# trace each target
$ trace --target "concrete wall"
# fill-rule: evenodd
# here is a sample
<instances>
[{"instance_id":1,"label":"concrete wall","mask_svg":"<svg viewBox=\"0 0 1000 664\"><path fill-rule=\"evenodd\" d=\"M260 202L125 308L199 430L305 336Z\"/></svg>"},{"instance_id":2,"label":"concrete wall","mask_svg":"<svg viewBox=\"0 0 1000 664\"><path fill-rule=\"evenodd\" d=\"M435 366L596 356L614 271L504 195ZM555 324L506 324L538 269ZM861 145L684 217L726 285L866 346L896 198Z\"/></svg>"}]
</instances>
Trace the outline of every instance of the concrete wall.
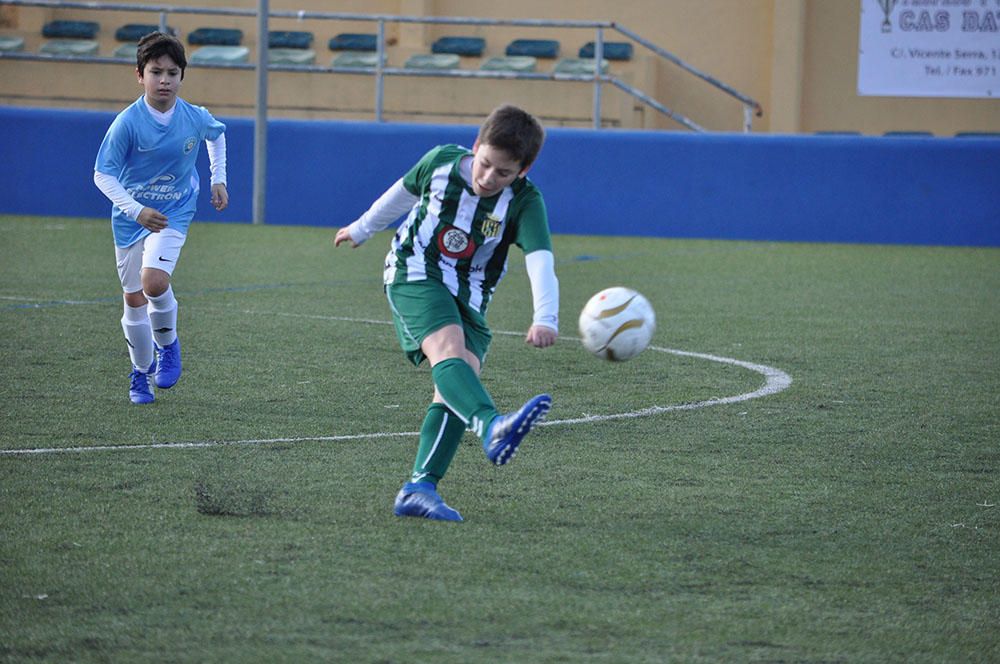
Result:
<instances>
[{"instance_id":1,"label":"concrete wall","mask_svg":"<svg viewBox=\"0 0 1000 664\"><path fill-rule=\"evenodd\" d=\"M825 130L853 130L875 135L891 130L920 130L946 137L960 131L1000 131L1000 101L993 99L860 98L856 93L859 0L632 0L615 4L601 0L508 0L504 3L482 0L272 0L271 10L304 10L436 16L612 20L622 24L762 103L766 113L754 123L755 131L766 133L809 133ZM499 101L509 100L528 107L550 126L585 127L591 125L592 87L581 83L544 84L395 78L386 83L386 118L392 121L443 123L474 123ZM118 110L139 94L127 67L116 65L67 65L0 61L0 104ZM638 47L633 63L613 63L613 72L713 131L739 131L742 120L741 104ZM271 112L275 117L368 120L373 118L374 82L370 77L275 73L271 75ZM410 53L428 50L433 39L444 34L472 34L487 37L487 55L499 54L511 39L522 36L559 38L565 55L574 55L579 46L594 37L591 30L389 24L390 64L400 65ZM0 32L24 34L30 51L39 49L41 24L56 17L101 21L101 54L109 54L114 50L113 30L121 24L152 19L158 15L55 9L5 7ZM193 68L186 86L186 96L223 114L252 116L255 94L252 74ZM679 125L616 90L607 89L603 115L606 126L679 130ZM372 32L372 24L346 21L276 20L271 28L313 30L320 64L329 64L328 38L340 32ZM169 20L184 34L201 25L242 28L251 49L255 48L254 19L175 14ZM179 0L175 5L256 8L256 0ZM465 59L462 67L477 68L478 59ZM605 39L619 39L609 30Z\"/></svg>"},{"instance_id":2,"label":"concrete wall","mask_svg":"<svg viewBox=\"0 0 1000 664\"><path fill-rule=\"evenodd\" d=\"M762 240L1000 246L1000 188L995 184L1000 165L1000 139L785 136L608 130L552 129L530 176L545 194L552 228L556 233ZM475 126L280 120L270 123L267 198L267 223L342 226L352 221L431 146L449 142L471 145L476 132ZM104 112L50 111L0 107L0 159L16 166L0 178L0 213L94 217L110 216L110 205L92 183L94 157L113 114ZM197 219L242 222L252 217L253 125L249 119L222 118L227 124L230 208L220 216L210 208L204 188ZM201 172L207 175L207 160L202 149Z\"/></svg>"}]
</instances>

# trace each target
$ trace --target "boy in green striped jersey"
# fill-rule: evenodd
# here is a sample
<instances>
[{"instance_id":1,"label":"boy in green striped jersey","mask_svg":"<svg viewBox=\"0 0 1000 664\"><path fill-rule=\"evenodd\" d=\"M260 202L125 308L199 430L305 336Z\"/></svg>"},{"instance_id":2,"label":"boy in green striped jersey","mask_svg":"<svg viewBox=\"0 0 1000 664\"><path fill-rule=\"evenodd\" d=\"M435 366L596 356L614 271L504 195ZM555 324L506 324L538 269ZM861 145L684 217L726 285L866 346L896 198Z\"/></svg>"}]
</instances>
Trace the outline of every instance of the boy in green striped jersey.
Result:
<instances>
[{"instance_id":1,"label":"boy in green striped jersey","mask_svg":"<svg viewBox=\"0 0 1000 664\"><path fill-rule=\"evenodd\" d=\"M532 291L534 314L525 342L541 349L555 344L558 333L558 286L545 205L540 191L525 177L544 141L544 130L532 115L508 104L493 111L482 125L471 150L455 145L436 146L388 190L355 222L338 230L333 243L358 246L406 213L385 259L384 287L402 349L416 366L426 358L430 364L435 387L433 400L424 420L412 476L396 496L394 514L460 522L462 515L444 503L436 489L468 428L481 438L487 459L498 466L509 462L525 435L547 414L552 402L548 394L536 395L515 412L500 415L478 376L492 337L484 316L496 287L506 272L508 251L513 243L523 250Z\"/></svg>"}]
</instances>

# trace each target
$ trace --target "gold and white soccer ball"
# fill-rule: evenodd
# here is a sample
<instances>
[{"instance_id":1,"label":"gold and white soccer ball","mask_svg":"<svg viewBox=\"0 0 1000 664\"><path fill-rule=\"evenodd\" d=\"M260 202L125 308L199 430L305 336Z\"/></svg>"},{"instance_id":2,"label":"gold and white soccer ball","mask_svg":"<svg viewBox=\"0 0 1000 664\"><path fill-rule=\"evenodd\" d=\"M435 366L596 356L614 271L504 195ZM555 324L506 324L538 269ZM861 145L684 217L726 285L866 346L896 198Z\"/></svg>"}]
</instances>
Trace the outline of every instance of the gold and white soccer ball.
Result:
<instances>
[{"instance_id":1,"label":"gold and white soccer ball","mask_svg":"<svg viewBox=\"0 0 1000 664\"><path fill-rule=\"evenodd\" d=\"M635 290L624 287L611 287L596 293L585 305L579 317L579 329L583 345L587 350L601 358L612 361L626 361L641 353L650 343L656 327L655 314L648 300Z\"/></svg>"}]
</instances>

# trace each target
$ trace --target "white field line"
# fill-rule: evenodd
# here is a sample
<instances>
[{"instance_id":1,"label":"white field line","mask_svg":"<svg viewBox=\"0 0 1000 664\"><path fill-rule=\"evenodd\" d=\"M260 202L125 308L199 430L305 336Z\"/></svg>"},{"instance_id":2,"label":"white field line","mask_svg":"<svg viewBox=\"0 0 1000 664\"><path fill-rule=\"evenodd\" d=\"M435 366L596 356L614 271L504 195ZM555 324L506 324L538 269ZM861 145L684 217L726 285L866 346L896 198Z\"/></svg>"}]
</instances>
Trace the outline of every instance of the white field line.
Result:
<instances>
[{"instance_id":1,"label":"white field line","mask_svg":"<svg viewBox=\"0 0 1000 664\"><path fill-rule=\"evenodd\" d=\"M108 304L108 300L50 300L36 297L22 296L8 296L0 295L0 300L16 302L25 302L25 308L29 307L40 308L59 305L85 305Z\"/></svg>"},{"instance_id":2,"label":"white field line","mask_svg":"<svg viewBox=\"0 0 1000 664\"><path fill-rule=\"evenodd\" d=\"M586 415L582 417L543 421L539 426L553 426L594 423L623 419L645 417L668 412L691 410L720 405L737 403L778 393L788 388L792 383L792 377L780 369L726 357L654 346L650 346L647 350L700 359L744 368L764 376L765 382L761 387L754 391L732 396L715 398L696 402L663 406L653 406L628 412L598 415ZM27 455L156 449L184 449L214 447L229 445L255 445L308 442L338 442L355 440L418 436L420 432L383 432L321 436L288 437L264 439L248 439L227 441L213 440L186 442L81 446L54 448L39 448L0 450L0 456ZM257 314L372 324L391 325L386 321L335 316L256 311L246 310L243 314ZM523 336L524 332L506 331L493 331L498 335ZM580 341L574 337L561 337L567 340Z\"/></svg>"},{"instance_id":3,"label":"white field line","mask_svg":"<svg viewBox=\"0 0 1000 664\"><path fill-rule=\"evenodd\" d=\"M541 425L561 425L599 422L622 419L644 417L669 412L691 410L720 405L737 403L778 393L788 388L792 383L792 377L782 370L767 366L719 356L654 346L650 346L647 350L700 359L741 367L762 374L765 378L765 383L755 391L727 397L721 397L695 402L662 406L654 406L624 413L600 415L588 415L583 417L542 422Z\"/></svg>"}]
</instances>

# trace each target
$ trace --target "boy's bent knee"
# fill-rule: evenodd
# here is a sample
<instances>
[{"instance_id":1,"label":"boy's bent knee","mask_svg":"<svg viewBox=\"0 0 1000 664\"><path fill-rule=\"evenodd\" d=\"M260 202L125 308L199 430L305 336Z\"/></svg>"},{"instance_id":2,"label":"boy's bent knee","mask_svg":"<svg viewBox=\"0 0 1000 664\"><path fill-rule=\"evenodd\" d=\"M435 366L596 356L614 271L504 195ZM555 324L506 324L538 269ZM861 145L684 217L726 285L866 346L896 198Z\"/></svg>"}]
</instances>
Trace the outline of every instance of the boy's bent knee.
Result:
<instances>
[{"instance_id":1,"label":"boy's bent knee","mask_svg":"<svg viewBox=\"0 0 1000 664\"><path fill-rule=\"evenodd\" d=\"M147 304L147 300L142 290L137 292L127 292L123 293L123 298L126 305L133 308L141 307Z\"/></svg>"},{"instance_id":2,"label":"boy's bent knee","mask_svg":"<svg viewBox=\"0 0 1000 664\"><path fill-rule=\"evenodd\" d=\"M153 268L143 268L141 278L143 290L146 295L156 297L166 292L170 285L170 275L164 271Z\"/></svg>"}]
</instances>

